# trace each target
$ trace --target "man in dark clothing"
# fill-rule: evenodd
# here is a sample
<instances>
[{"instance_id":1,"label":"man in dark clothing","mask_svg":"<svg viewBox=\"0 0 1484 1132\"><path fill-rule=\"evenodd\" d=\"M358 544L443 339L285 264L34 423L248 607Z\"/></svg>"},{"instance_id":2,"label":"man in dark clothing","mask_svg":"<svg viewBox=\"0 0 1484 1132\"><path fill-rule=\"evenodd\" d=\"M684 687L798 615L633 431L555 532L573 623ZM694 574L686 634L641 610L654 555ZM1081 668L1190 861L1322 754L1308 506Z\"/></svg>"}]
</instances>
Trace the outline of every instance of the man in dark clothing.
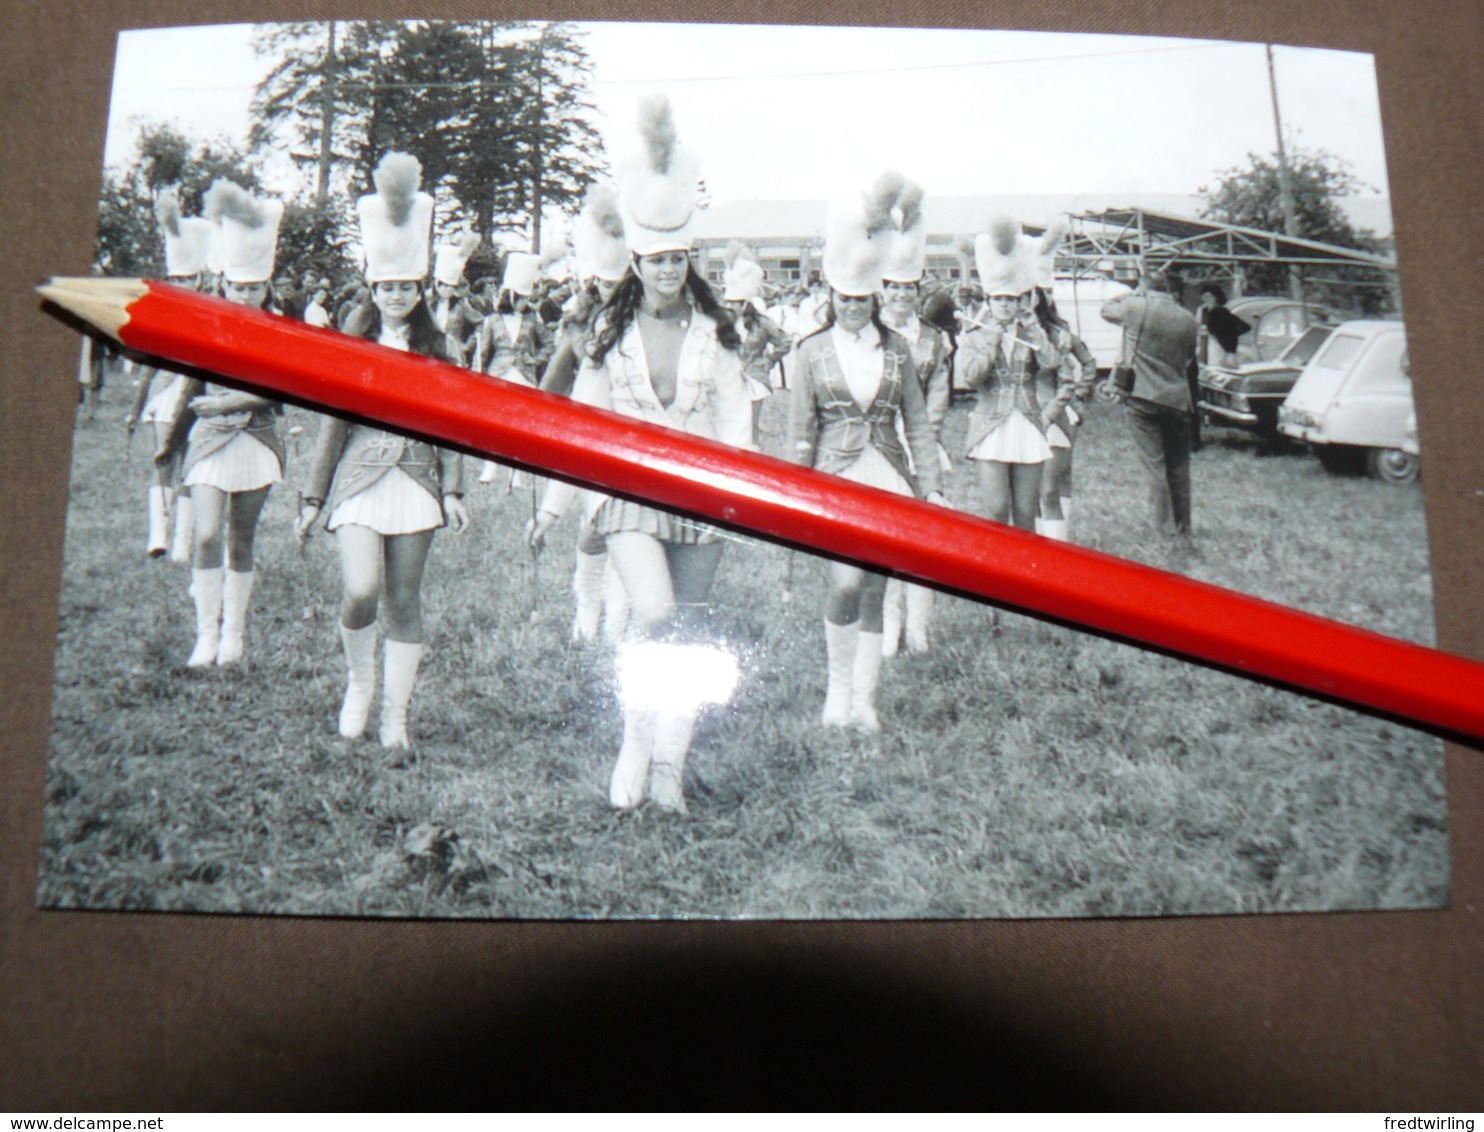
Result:
<instances>
[{"instance_id":1,"label":"man in dark clothing","mask_svg":"<svg viewBox=\"0 0 1484 1132\"><path fill-rule=\"evenodd\" d=\"M1141 290L1120 295L1102 306L1102 318L1123 328L1122 369L1132 371L1132 385L1125 398L1125 411L1141 461L1149 476L1154 525L1188 536L1191 532L1191 460L1193 404L1186 371L1194 359L1199 329L1198 321L1176 301L1163 274L1149 277Z\"/></svg>"}]
</instances>

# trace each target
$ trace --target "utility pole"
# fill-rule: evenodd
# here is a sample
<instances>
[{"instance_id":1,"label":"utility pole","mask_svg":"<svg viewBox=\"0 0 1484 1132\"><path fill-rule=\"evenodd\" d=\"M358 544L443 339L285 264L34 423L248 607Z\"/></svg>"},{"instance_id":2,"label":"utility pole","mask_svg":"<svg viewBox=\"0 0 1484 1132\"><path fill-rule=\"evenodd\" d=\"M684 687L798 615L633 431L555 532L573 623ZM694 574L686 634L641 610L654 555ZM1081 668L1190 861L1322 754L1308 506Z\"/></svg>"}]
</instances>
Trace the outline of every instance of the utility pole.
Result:
<instances>
[{"instance_id":1,"label":"utility pole","mask_svg":"<svg viewBox=\"0 0 1484 1132\"><path fill-rule=\"evenodd\" d=\"M1275 129L1279 170L1280 204L1283 213L1285 234L1290 237L1296 237L1298 233L1295 201L1293 193L1291 172L1288 163L1280 110L1272 45L1265 43L1265 49ZM1296 266L1289 266L1289 285L1291 297L1302 303L1304 295L1303 281L1300 269Z\"/></svg>"}]
</instances>

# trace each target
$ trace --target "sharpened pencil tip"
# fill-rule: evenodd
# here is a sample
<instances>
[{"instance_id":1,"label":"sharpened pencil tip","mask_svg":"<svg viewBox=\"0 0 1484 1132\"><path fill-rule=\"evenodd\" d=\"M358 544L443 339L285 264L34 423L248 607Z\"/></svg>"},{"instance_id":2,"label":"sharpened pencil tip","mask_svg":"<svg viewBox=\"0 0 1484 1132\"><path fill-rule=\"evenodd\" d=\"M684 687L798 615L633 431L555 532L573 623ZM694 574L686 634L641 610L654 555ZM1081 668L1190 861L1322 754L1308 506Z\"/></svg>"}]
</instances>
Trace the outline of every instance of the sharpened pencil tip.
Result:
<instances>
[{"instance_id":1,"label":"sharpened pencil tip","mask_svg":"<svg viewBox=\"0 0 1484 1132\"><path fill-rule=\"evenodd\" d=\"M36 287L38 294L46 301L68 312L106 334L117 339L122 326L128 322L128 305L147 293L147 287L140 280L81 277L53 277Z\"/></svg>"}]
</instances>

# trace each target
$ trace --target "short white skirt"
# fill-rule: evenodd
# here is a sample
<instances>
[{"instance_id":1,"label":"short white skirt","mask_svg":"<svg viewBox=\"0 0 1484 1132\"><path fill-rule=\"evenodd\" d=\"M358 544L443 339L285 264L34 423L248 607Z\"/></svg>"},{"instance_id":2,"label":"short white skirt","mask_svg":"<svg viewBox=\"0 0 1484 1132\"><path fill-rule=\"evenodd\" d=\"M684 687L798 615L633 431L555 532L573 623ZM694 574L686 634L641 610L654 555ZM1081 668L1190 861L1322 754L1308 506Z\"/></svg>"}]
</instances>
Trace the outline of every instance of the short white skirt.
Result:
<instances>
[{"instance_id":1,"label":"short white skirt","mask_svg":"<svg viewBox=\"0 0 1484 1132\"><path fill-rule=\"evenodd\" d=\"M1016 464L1032 464L1043 463L1051 458L1052 452L1046 438L1020 410L1013 410L1005 420L979 442L969 454L969 459Z\"/></svg>"},{"instance_id":2,"label":"short white skirt","mask_svg":"<svg viewBox=\"0 0 1484 1132\"><path fill-rule=\"evenodd\" d=\"M914 494L912 487L878 449L868 444L852 464L838 474L847 480L902 495L910 496Z\"/></svg>"},{"instance_id":3,"label":"short white skirt","mask_svg":"<svg viewBox=\"0 0 1484 1132\"><path fill-rule=\"evenodd\" d=\"M184 485L212 487L227 493L241 493L260 489L282 481L282 471L278 458L267 446L245 432L239 434L221 448L193 464L186 475Z\"/></svg>"},{"instance_id":4,"label":"short white skirt","mask_svg":"<svg viewBox=\"0 0 1484 1132\"><path fill-rule=\"evenodd\" d=\"M332 531L347 525L364 526L384 536L408 534L440 528L445 524L441 503L401 468L394 467L383 474L367 488L349 497L336 506L326 527Z\"/></svg>"},{"instance_id":5,"label":"short white skirt","mask_svg":"<svg viewBox=\"0 0 1484 1132\"><path fill-rule=\"evenodd\" d=\"M144 406L139 419L141 423L168 423L178 416L187 379L182 375L176 375L173 379L152 394Z\"/></svg>"},{"instance_id":6,"label":"short white skirt","mask_svg":"<svg viewBox=\"0 0 1484 1132\"><path fill-rule=\"evenodd\" d=\"M1046 440L1051 449L1069 449L1073 447L1069 437L1059 424L1053 423L1047 428Z\"/></svg>"},{"instance_id":7,"label":"short white skirt","mask_svg":"<svg viewBox=\"0 0 1484 1132\"><path fill-rule=\"evenodd\" d=\"M751 376L743 375L748 387L750 399L754 403L767 400L772 395L773 389L766 383Z\"/></svg>"}]
</instances>

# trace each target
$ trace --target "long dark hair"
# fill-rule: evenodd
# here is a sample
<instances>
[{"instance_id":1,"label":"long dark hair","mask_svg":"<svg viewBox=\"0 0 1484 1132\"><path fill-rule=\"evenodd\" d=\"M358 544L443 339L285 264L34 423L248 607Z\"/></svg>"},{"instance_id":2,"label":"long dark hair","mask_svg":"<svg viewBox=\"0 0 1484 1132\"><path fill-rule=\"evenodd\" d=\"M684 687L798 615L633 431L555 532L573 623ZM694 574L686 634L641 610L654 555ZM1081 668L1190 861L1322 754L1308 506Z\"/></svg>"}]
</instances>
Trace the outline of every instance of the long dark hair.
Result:
<instances>
[{"instance_id":1,"label":"long dark hair","mask_svg":"<svg viewBox=\"0 0 1484 1132\"><path fill-rule=\"evenodd\" d=\"M1070 330L1070 326L1059 313L1054 298L1049 290L1037 287L1034 311L1043 329L1050 336L1054 329Z\"/></svg>"},{"instance_id":2,"label":"long dark hair","mask_svg":"<svg viewBox=\"0 0 1484 1132\"><path fill-rule=\"evenodd\" d=\"M632 269L624 277L599 314L596 322L597 330L591 349L591 358L595 364L601 365L609 352L635 320L643 295L643 283ZM734 352L740 349L741 340L730 312L724 309L711 288L689 262L684 287L696 308L715 323L717 340L722 347Z\"/></svg>"},{"instance_id":3,"label":"long dark hair","mask_svg":"<svg viewBox=\"0 0 1484 1132\"><path fill-rule=\"evenodd\" d=\"M408 346L411 352L445 361L454 361L447 348L447 337L444 331L438 329L426 300L426 291L419 280L419 301L408 314L406 321L409 329ZM374 301L375 284L371 284L374 300L357 308L347 320L343 333L375 341L379 339L383 328L382 313Z\"/></svg>"}]
</instances>

